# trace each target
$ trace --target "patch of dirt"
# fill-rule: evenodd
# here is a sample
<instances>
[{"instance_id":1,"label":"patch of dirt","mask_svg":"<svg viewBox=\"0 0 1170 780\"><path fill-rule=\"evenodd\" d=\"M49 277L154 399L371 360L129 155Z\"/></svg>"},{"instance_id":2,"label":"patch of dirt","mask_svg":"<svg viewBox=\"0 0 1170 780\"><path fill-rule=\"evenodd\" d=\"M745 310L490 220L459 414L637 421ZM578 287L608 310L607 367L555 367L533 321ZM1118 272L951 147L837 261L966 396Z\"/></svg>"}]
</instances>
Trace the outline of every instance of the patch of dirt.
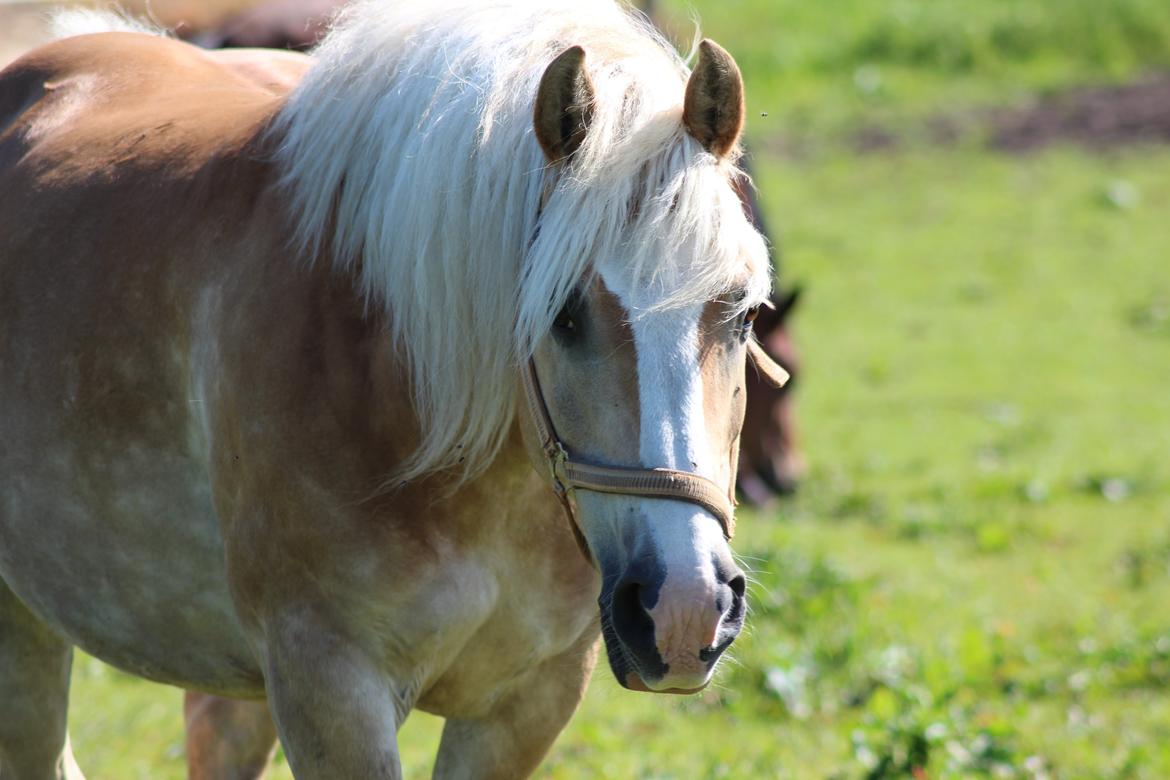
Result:
<instances>
[{"instance_id":1,"label":"patch of dirt","mask_svg":"<svg viewBox=\"0 0 1170 780\"><path fill-rule=\"evenodd\" d=\"M1027 107L990 113L990 145L994 148L1011 152L1027 152L1056 142L1073 143L1096 149L1139 143L1170 143L1170 74L1160 74L1126 85L1075 89L1040 101Z\"/></svg>"},{"instance_id":2,"label":"patch of dirt","mask_svg":"<svg viewBox=\"0 0 1170 780\"><path fill-rule=\"evenodd\" d=\"M1150 75L1128 84L1077 87L1016 106L968 109L936 114L914 126L895 127L878 123L869 123L834 139L830 136L828 143L843 143L858 154L883 154L918 144L945 146L973 140L1007 153L1027 153L1055 144L1073 144L1098 151L1136 144L1170 144L1170 72ZM763 140L759 147L785 157L806 158L827 141L824 137L781 132Z\"/></svg>"}]
</instances>

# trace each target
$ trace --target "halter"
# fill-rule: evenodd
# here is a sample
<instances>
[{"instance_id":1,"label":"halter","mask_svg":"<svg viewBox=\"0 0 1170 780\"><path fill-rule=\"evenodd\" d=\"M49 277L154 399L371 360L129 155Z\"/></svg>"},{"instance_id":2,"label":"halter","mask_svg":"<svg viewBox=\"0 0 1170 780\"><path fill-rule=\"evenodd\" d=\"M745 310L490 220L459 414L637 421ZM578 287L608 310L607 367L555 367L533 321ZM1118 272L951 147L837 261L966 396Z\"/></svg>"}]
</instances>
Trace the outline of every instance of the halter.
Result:
<instances>
[{"instance_id":1,"label":"halter","mask_svg":"<svg viewBox=\"0 0 1170 780\"><path fill-rule=\"evenodd\" d=\"M725 492L712 480L694 473L664 468L639 468L606 466L571 460L566 449L556 434L537 376L533 359L528 359L522 371L526 402L548 464L552 487L568 518L578 545L588 559L592 559L582 531L577 523L570 498L571 491L579 489L603 493L670 499L692 503L711 513L719 522L726 540L733 538L735 527L735 452L738 448L738 439L732 455L732 478L729 490ZM788 380L788 373L773 361L754 340L748 340L749 355L764 378L778 388Z\"/></svg>"}]
</instances>

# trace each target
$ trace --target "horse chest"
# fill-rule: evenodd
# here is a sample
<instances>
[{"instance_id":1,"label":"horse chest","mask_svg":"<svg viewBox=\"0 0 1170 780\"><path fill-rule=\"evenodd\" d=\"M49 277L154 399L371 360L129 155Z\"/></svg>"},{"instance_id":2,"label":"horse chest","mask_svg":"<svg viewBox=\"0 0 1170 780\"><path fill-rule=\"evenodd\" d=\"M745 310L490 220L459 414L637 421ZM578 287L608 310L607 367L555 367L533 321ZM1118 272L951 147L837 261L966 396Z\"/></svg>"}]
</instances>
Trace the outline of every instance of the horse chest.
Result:
<instances>
[{"instance_id":1,"label":"horse chest","mask_svg":"<svg viewBox=\"0 0 1170 780\"><path fill-rule=\"evenodd\" d=\"M428 669L432 678L426 690L420 692L417 706L421 709L450 718L474 718L483 716L495 702L511 691L529 684L533 677L547 674L546 665L587 636L599 636L597 609L592 596L575 601L532 603L530 593L527 603L518 600L513 593L506 601L497 601L494 608L467 641L460 643L445 668Z\"/></svg>"},{"instance_id":2,"label":"horse chest","mask_svg":"<svg viewBox=\"0 0 1170 780\"><path fill-rule=\"evenodd\" d=\"M388 568L408 574L371 584L364 597L364 624L385 626L379 639L385 673L403 703L449 718L479 718L503 696L542 672L542 666L584 640L599 634L593 569L570 558L571 565L558 567L520 559L490 547L467 553L453 549L444 549L432 565L407 567L396 561ZM377 564L367 561L356 565L369 572L386 569L386 561Z\"/></svg>"}]
</instances>

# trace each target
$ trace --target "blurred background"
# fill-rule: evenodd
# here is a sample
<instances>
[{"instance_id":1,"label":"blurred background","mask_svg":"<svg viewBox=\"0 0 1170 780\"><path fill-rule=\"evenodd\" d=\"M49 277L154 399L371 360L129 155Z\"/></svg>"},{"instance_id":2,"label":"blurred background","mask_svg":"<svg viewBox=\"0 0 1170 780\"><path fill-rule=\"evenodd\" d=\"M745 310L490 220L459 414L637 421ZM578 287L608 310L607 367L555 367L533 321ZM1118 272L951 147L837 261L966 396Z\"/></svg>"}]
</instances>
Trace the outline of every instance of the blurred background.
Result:
<instances>
[{"instance_id":1,"label":"blurred background","mask_svg":"<svg viewBox=\"0 0 1170 780\"><path fill-rule=\"evenodd\" d=\"M788 325L800 363L794 397L806 470L795 495L743 513L736 547L753 576L749 625L711 689L693 698L654 697L622 691L604 668L540 772L552 778L1170 778L1170 3L1165 0L697 0L692 4L660 0L656 10L663 27L686 49L693 35L692 15L739 60L747 85L751 161L784 286L800 282L805 292ZM71 726L74 749L90 779L183 777L180 694L78 657ZM152 0L148 10L161 24L192 30L215 27L246 3L236 0ZM0 63L41 37L43 4L0 2ZM416 713L400 737L409 777L428 776L440 722Z\"/></svg>"}]
</instances>

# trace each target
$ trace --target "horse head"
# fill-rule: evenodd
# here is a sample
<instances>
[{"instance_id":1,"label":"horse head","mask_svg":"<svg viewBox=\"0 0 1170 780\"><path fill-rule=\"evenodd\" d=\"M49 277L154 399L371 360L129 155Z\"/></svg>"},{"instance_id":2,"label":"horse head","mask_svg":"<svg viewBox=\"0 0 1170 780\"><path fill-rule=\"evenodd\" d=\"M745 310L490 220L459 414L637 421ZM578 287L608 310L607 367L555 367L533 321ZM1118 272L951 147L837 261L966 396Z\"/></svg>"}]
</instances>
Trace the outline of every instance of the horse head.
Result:
<instances>
[{"instance_id":1,"label":"horse head","mask_svg":"<svg viewBox=\"0 0 1170 780\"><path fill-rule=\"evenodd\" d=\"M707 685L719 657L738 635L744 622L746 581L728 546L739 436L745 410L745 359L753 345L752 327L767 293L770 276L762 240L746 220L731 184L734 172L731 160L742 128L744 112L741 76L731 56L707 40L686 86L683 111L650 121L674 123L678 147L658 171L648 162L639 169L650 182L623 210L630 229L611 254L590 257L590 267L558 305L545 336L534 345L532 365L539 378L536 418L547 415L548 425L529 426L534 462L563 490L583 548L599 568L602 584L599 602L608 658L616 678L629 689L689 693ZM535 131L554 179L544 200L538 242L557 229L559 215L586 207L605 177L590 178L590 150L595 92L580 46L566 49L545 71L535 104ZM650 483L668 473L684 487L659 494L630 478L612 490L604 477L560 485L557 446L566 460L587 464L603 477L628 471ZM685 223L691 235L680 244L672 227ZM693 190L700 186L714 190L699 198Z\"/></svg>"},{"instance_id":2,"label":"horse head","mask_svg":"<svg viewBox=\"0 0 1170 780\"><path fill-rule=\"evenodd\" d=\"M739 488L744 499L758 506L767 503L774 494L787 495L793 493L804 471L804 462L799 448L791 382L777 388L749 367L747 373L747 403L739 463ZM788 291L774 295L769 306L762 308L755 324L755 335L770 358L782 366L794 377L799 373L799 359L789 326L789 318L801 296L803 289L796 287Z\"/></svg>"}]
</instances>

